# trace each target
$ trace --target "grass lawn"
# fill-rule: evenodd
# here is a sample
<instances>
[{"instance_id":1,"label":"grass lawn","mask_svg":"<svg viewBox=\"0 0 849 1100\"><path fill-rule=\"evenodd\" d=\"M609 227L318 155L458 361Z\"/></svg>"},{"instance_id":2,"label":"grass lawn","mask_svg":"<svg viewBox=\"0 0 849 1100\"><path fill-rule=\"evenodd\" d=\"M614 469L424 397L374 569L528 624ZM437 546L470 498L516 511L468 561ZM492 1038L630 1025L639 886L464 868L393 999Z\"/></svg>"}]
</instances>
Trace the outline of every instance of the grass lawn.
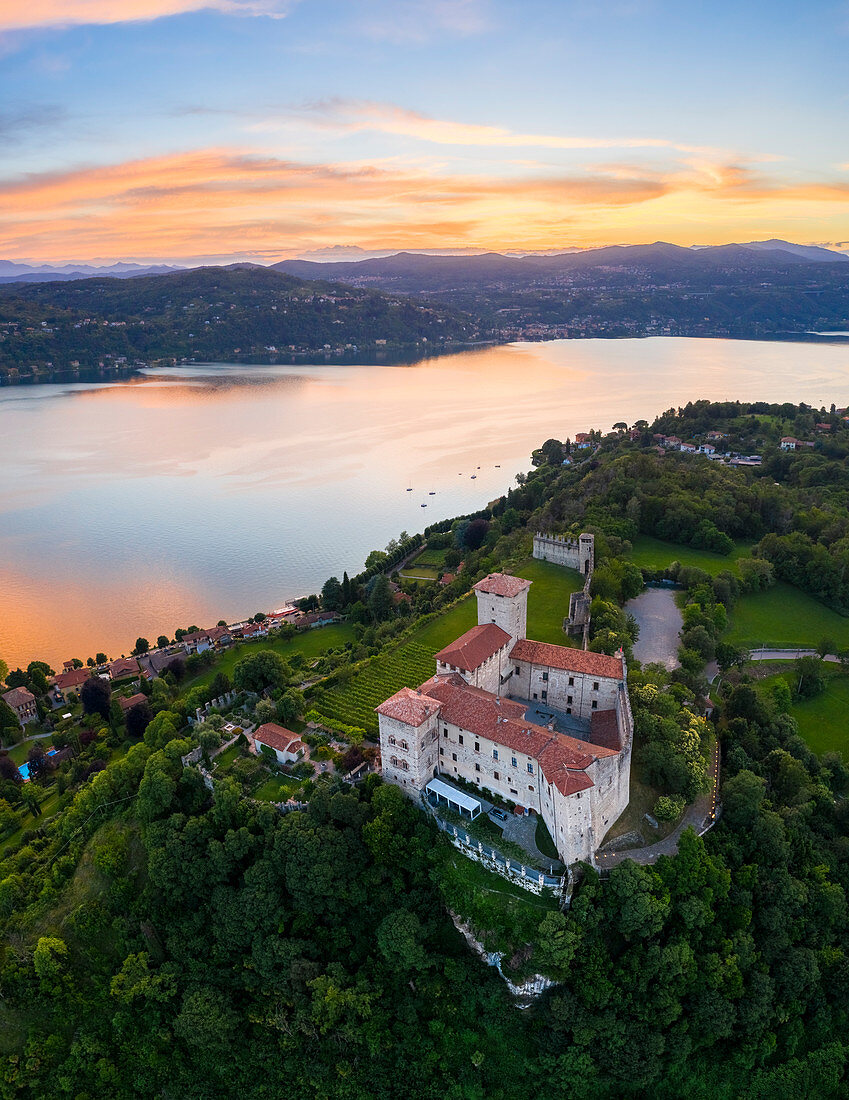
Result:
<instances>
[{"instance_id":1,"label":"grass lawn","mask_svg":"<svg viewBox=\"0 0 849 1100\"><path fill-rule=\"evenodd\" d=\"M38 741L22 741L8 748L8 754L15 764L19 766L27 760L30 748L35 744L40 744L46 753L52 745L50 738L45 738Z\"/></svg>"},{"instance_id":2,"label":"grass lawn","mask_svg":"<svg viewBox=\"0 0 849 1100\"><path fill-rule=\"evenodd\" d=\"M734 564L740 557L748 557L753 543L743 542L737 543L731 553L727 556L678 544L670 543L648 536L641 535L634 541L632 550L627 559L639 567L652 570L663 570L676 560L683 565L697 567L713 575L728 570L734 571Z\"/></svg>"},{"instance_id":3,"label":"grass lawn","mask_svg":"<svg viewBox=\"0 0 849 1100\"><path fill-rule=\"evenodd\" d=\"M801 734L812 750L819 754L831 751L839 752L845 759L849 759L849 724L846 719L849 712L849 677L836 668L826 666L827 683L825 691L814 698L792 703L791 714L798 724ZM773 675L759 682L758 691L768 696L771 685L779 676ZM791 668L779 674L794 687L794 672Z\"/></svg>"},{"instance_id":4,"label":"grass lawn","mask_svg":"<svg viewBox=\"0 0 849 1100\"><path fill-rule=\"evenodd\" d=\"M849 619L788 584L779 582L770 589L742 597L731 614L729 631L725 638L729 642L752 649L762 646L815 648L819 641L825 637L832 638L839 648L849 647Z\"/></svg>"},{"instance_id":5,"label":"grass lawn","mask_svg":"<svg viewBox=\"0 0 849 1100\"><path fill-rule=\"evenodd\" d=\"M419 567L423 567L444 572L444 566L446 550L426 548L407 564L407 569L417 572L420 571Z\"/></svg>"},{"instance_id":6,"label":"grass lawn","mask_svg":"<svg viewBox=\"0 0 849 1100\"><path fill-rule=\"evenodd\" d=\"M439 576L438 570L414 564L399 572L399 577L405 579L435 581Z\"/></svg>"},{"instance_id":7,"label":"grass lawn","mask_svg":"<svg viewBox=\"0 0 849 1100\"><path fill-rule=\"evenodd\" d=\"M301 785L298 780L288 776L279 775L271 777L254 792L253 798L262 801L279 802L288 800L299 790Z\"/></svg>"},{"instance_id":8,"label":"grass lawn","mask_svg":"<svg viewBox=\"0 0 849 1100\"><path fill-rule=\"evenodd\" d=\"M191 680L187 680L180 688L183 693L194 687L209 684L218 672L224 672L231 678L236 663L243 657L260 650L271 649L286 658L299 651L307 660L314 659L329 649L339 647L354 639L353 625L340 623L317 628L300 633L288 642L278 638L263 638L253 642L241 642L227 649L213 666Z\"/></svg>"},{"instance_id":9,"label":"grass lawn","mask_svg":"<svg viewBox=\"0 0 849 1100\"><path fill-rule=\"evenodd\" d=\"M348 682L341 684L318 697L314 702L315 709L328 718L365 729L375 735L378 727L374 708L402 687L417 687L436 671L433 654L477 624L477 601L471 594L443 614L425 624L399 645L375 658ZM567 615L570 593L581 588L582 581L578 573L550 563L528 559L514 570L515 574L532 581L528 604L528 635L538 640L566 645L571 644L562 630L562 620Z\"/></svg>"},{"instance_id":10,"label":"grass lawn","mask_svg":"<svg viewBox=\"0 0 849 1100\"><path fill-rule=\"evenodd\" d=\"M213 762L216 770L226 771L240 754L240 747L237 743L229 748L218 756L214 757Z\"/></svg>"}]
</instances>

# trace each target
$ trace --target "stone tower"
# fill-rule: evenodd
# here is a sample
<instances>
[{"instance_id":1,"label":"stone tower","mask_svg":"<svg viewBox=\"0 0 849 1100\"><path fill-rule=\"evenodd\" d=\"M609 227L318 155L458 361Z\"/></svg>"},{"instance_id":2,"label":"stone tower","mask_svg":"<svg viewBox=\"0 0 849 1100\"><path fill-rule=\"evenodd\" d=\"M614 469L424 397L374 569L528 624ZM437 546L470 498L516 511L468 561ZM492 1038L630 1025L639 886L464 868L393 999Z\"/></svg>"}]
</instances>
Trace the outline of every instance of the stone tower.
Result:
<instances>
[{"instance_id":1,"label":"stone tower","mask_svg":"<svg viewBox=\"0 0 849 1100\"><path fill-rule=\"evenodd\" d=\"M531 582L523 579L503 574L490 574L474 586L477 600L478 614L478 625L494 623L511 636L511 642L507 649L507 655L517 640L527 638L527 597Z\"/></svg>"},{"instance_id":2,"label":"stone tower","mask_svg":"<svg viewBox=\"0 0 849 1100\"><path fill-rule=\"evenodd\" d=\"M378 708L381 754L384 778L407 790L411 795L421 790L438 771L438 738L439 702L418 690L403 688Z\"/></svg>"},{"instance_id":3,"label":"stone tower","mask_svg":"<svg viewBox=\"0 0 849 1100\"><path fill-rule=\"evenodd\" d=\"M579 571L586 576L592 573L594 566L594 536L589 533L581 533L579 537Z\"/></svg>"}]
</instances>

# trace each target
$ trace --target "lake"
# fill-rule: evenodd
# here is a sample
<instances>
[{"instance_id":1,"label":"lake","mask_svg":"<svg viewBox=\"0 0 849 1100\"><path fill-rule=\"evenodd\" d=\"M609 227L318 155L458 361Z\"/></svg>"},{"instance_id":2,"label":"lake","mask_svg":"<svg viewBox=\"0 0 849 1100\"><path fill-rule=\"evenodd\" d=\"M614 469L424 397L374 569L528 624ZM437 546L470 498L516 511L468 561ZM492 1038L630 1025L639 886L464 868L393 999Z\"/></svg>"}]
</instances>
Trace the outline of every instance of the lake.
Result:
<instances>
[{"instance_id":1,"label":"lake","mask_svg":"<svg viewBox=\"0 0 849 1100\"><path fill-rule=\"evenodd\" d=\"M440 519L478 509L509 488L517 471L528 470L530 451L547 439L646 417L697 398L849 404L849 349L846 345L655 338L527 343L472 350L401 366L271 366L193 365L113 382L34 385L0 388L0 653L12 667L38 657L54 663L103 650L113 657L130 651L138 634L151 638L193 624L204 626L279 607L291 598L318 590L330 574L357 573L370 550Z\"/></svg>"}]
</instances>

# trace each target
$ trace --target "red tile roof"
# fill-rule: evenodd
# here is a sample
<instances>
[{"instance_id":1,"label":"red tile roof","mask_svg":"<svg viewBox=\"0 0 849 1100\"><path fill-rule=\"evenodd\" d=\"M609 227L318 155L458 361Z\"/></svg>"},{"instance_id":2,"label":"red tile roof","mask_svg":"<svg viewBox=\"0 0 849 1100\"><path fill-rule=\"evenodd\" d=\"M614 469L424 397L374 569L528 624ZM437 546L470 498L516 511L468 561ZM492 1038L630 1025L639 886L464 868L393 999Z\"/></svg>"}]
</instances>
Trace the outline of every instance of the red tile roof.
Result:
<instances>
[{"instance_id":1,"label":"red tile roof","mask_svg":"<svg viewBox=\"0 0 849 1100\"><path fill-rule=\"evenodd\" d=\"M623 679L622 662L619 658L587 651L526 639L519 639L513 648L510 655L512 660L523 661L539 665L587 675L594 675L606 678Z\"/></svg>"},{"instance_id":2,"label":"red tile roof","mask_svg":"<svg viewBox=\"0 0 849 1100\"><path fill-rule=\"evenodd\" d=\"M265 723L251 734L253 740L276 750L282 751L297 752L296 746L303 747L297 734L275 723Z\"/></svg>"},{"instance_id":3,"label":"red tile roof","mask_svg":"<svg viewBox=\"0 0 849 1100\"><path fill-rule=\"evenodd\" d=\"M9 706L14 709L35 704L35 696L25 688L21 687L15 687L1 696Z\"/></svg>"},{"instance_id":4,"label":"red tile roof","mask_svg":"<svg viewBox=\"0 0 849 1100\"><path fill-rule=\"evenodd\" d=\"M137 659L133 657L131 658L122 658L110 663L108 669L110 676L114 679L119 678L128 674L137 673L139 670L139 664Z\"/></svg>"},{"instance_id":5,"label":"red tile roof","mask_svg":"<svg viewBox=\"0 0 849 1100\"><path fill-rule=\"evenodd\" d=\"M415 691L405 687L396 693L375 709L377 713L417 728L421 725L439 709L439 702L420 691Z\"/></svg>"},{"instance_id":6,"label":"red tile roof","mask_svg":"<svg viewBox=\"0 0 849 1100\"><path fill-rule=\"evenodd\" d=\"M594 711L591 717L591 739L594 745L617 751L621 749L619 729L616 710Z\"/></svg>"},{"instance_id":7,"label":"red tile roof","mask_svg":"<svg viewBox=\"0 0 849 1100\"><path fill-rule=\"evenodd\" d=\"M129 697L119 697L117 701L123 712L125 713L134 706L147 701L147 697L141 693L137 693Z\"/></svg>"},{"instance_id":8,"label":"red tile roof","mask_svg":"<svg viewBox=\"0 0 849 1100\"><path fill-rule=\"evenodd\" d=\"M501 573L494 573L487 576L473 586L474 590L489 594L512 598L530 587L531 582L524 579Z\"/></svg>"},{"instance_id":9,"label":"red tile roof","mask_svg":"<svg viewBox=\"0 0 849 1100\"><path fill-rule=\"evenodd\" d=\"M55 686L61 691L76 688L93 676L97 675L93 669L88 668L71 670L58 674L54 680Z\"/></svg>"},{"instance_id":10,"label":"red tile roof","mask_svg":"<svg viewBox=\"0 0 849 1100\"><path fill-rule=\"evenodd\" d=\"M466 671L473 671L510 642L510 635L496 624L490 623L473 627L459 638L434 655L436 661L458 667Z\"/></svg>"}]
</instances>

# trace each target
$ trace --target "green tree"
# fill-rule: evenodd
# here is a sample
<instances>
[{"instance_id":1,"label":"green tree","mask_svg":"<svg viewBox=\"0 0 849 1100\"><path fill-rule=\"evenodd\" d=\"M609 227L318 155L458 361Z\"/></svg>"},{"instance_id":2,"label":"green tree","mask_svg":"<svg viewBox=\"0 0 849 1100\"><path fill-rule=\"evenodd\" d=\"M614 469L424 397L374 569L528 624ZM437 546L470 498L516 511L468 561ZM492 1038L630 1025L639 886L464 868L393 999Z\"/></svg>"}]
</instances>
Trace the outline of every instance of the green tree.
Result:
<instances>
[{"instance_id":1,"label":"green tree","mask_svg":"<svg viewBox=\"0 0 849 1100\"><path fill-rule=\"evenodd\" d=\"M260 694L267 690L273 691L282 688L291 675L291 671L285 660L275 651L265 649L244 657L237 662L233 674L233 684L236 690L253 692Z\"/></svg>"},{"instance_id":2,"label":"green tree","mask_svg":"<svg viewBox=\"0 0 849 1100\"><path fill-rule=\"evenodd\" d=\"M379 574L376 579L368 598L368 607L372 617L377 623L389 618L394 609L392 594L388 578L383 574Z\"/></svg>"},{"instance_id":3,"label":"green tree","mask_svg":"<svg viewBox=\"0 0 849 1100\"><path fill-rule=\"evenodd\" d=\"M323 584L321 595L322 607L326 610L335 611L340 609L344 606L343 593L343 588L337 577L332 576Z\"/></svg>"},{"instance_id":4,"label":"green tree","mask_svg":"<svg viewBox=\"0 0 849 1100\"><path fill-rule=\"evenodd\" d=\"M135 646L133 650L133 655L142 655L147 653L150 648L150 644L148 640L142 636L136 639Z\"/></svg>"},{"instance_id":5,"label":"green tree","mask_svg":"<svg viewBox=\"0 0 849 1100\"><path fill-rule=\"evenodd\" d=\"M393 968L405 972L412 970L420 971L426 969L429 963L428 955L422 943L423 932L421 923L415 914L406 910L399 910L386 916L378 927L376 939L378 947L386 960Z\"/></svg>"},{"instance_id":6,"label":"green tree","mask_svg":"<svg viewBox=\"0 0 849 1100\"><path fill-rule=\"evenodd\" d=\"M104 720L108 720L110 716L111 696L111 689L109 683L98 676L92 676L81 685L80 697L85 714L99 714Z\"/></svg>"}]
</instances>

